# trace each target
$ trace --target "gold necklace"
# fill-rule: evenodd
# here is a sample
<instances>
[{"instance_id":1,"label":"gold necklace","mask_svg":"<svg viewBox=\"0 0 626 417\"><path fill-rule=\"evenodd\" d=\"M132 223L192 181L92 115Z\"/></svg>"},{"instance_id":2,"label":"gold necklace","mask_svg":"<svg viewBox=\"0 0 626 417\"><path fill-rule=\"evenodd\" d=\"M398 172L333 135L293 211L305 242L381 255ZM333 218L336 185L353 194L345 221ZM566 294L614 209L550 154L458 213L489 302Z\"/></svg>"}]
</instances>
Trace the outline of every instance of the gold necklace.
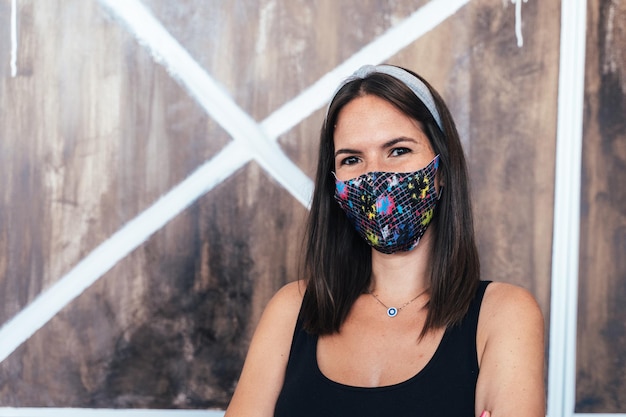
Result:
<instances>
[{"instance_id":1,"label":"gold necklace","mask_svg":"<svg viewBox=\"0 0 626 417\"><path fill-rule=\"evenodd\" d=\"M404 304L400 307L398 308L394 307L390 307L385 304L372 292L368 290L368 293L374 297L381 305L387 309L387 315L391 318L395 317L400 311L401 310L406 307L418 298L425 293L426 293L427 289L425 289L412 299Z\"/></svg>"}]
</instances>

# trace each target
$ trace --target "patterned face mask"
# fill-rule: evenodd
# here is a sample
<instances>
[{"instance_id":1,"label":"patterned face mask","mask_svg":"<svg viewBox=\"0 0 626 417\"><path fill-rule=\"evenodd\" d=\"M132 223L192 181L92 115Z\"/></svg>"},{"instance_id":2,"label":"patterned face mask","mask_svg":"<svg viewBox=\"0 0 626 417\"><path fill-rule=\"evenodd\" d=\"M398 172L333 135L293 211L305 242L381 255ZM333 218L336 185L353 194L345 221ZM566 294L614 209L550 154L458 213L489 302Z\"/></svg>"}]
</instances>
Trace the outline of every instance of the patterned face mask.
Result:
<instances>
[{"instance_id":1,"label":"patterned face mask","mask_svg":"<svg viewBox=\"0 0 626 417\"><path fill-rule=\"evenodd\" d=\"M408 251L416 247L432 219L438 198L435 186L435 177L439 163L439 154L425 168L411 173L371 172L346 181L336 180L335 198L359 234L375 249L383 253L389 254L401 251Z\"/></svg>"}]
</instances>

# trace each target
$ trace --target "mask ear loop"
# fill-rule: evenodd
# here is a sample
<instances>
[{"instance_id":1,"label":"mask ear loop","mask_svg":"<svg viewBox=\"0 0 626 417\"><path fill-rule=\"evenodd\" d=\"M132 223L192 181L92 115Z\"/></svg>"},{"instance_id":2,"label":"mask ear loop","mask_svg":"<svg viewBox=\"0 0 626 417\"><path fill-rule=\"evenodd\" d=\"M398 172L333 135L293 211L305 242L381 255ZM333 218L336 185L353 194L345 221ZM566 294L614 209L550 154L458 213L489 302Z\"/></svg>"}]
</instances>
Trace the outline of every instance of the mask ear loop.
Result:
<instances>
[{"instance_id":1,"label":"mask ear loop","mask_svg":"<svg viewBox=\"0 0 626 417\"><path fill-rule=\"evenodd\" d=\"M439 190L437 196L437 201L439 201L440 200L443 193L444 185L442 184L439 185ZM440 154L437 154L433 159L433 161L436 161L436 169L438 169L439 165Z\"/></svg>"}]
</instances>

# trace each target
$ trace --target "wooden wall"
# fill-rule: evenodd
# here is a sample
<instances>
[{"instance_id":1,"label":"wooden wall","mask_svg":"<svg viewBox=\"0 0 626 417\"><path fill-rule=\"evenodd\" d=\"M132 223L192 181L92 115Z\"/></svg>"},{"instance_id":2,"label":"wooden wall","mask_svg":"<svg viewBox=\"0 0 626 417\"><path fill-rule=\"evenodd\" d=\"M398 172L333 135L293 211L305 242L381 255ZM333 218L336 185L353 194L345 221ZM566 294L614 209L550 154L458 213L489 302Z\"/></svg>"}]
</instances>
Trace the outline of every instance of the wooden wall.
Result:
<instances>
[{"instance_id":1,"label":"wooden wall","mask_svg":"<svg viewBox=\"0 0 626 417\"><path fill-rule=\"evenodd\" d=\"M576 412L626 413L626 297L626 1L591 0L588 9L587 48L582 182L580 269L580 299L579 303Z\"/></svg>"},{"instance_id":2,"label":"wooden wall","mask_svg":"<svg viewBox=\"0 0 626 417\"><path fill-rule=\"evenodd\" d=\"M232 138L149 52L110 9L97 0L18 0L17 77L11 75L8 59L11 49L7 30L0 40L0 117L0 324L9 321L41 293L63 278L81 259L231 143ZM113 267L0 364L0 406L25 407L224 408L237 379L252 331L267 300L283 284L296 278L305 208L254 160L215 186ZM415 70L429 79L448 101L464 142L470 166L484 278L516 283L530 289L537 297L549 323L560 2L530 0L522 4L523 47L517 46L515 4L499 0L471 0L439 25L386 60ZM256 122L260 122L348 58L430 2L426 0L370 0L363 2L256 0L218 2L142 0L157 20ZM624 362L624 311L618 293L624 294L624 269L617 254L624 252L624 201L619 199L624 176L624 79L623 26L609 24L610 13L625 13L623 4L590 1L591 46L600 45L597 57L588 56L584 207L582 244L581 323L578 392L580 410L625 410L624 381L608 361L600 369L591 361L609 352ZM312 178L322 111L316 111L277 139L280 147L306 175ZM0 28L8 27L12 2L0 0ZM607 249L587 260L585 250L598 249L601 242ZM601 334L602 347L584 344ZM613 391L599 389L618 380ZM606 29L622 30L608 37Z\"/></svg>"}]
</instances>

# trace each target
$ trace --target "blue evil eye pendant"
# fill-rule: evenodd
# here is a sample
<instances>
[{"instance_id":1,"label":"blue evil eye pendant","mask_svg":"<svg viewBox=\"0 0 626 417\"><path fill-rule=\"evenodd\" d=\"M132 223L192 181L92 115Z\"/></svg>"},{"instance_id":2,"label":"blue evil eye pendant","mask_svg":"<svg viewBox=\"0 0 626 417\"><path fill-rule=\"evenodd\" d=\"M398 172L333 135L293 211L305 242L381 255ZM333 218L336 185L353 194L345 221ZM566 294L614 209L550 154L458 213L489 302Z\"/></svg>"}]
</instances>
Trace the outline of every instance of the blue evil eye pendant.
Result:
<instances>
[{"instance_id":1,"label":"blue evil eye pendant","mask_svg":"<svg viewBox=\"0 0 626 417\"><path fill-rule=\"evenodd\" d=\"M388 316L393 318L394 317L398 314L398 310L394 307L389 307L387 310L387 314Z\"/></svg>"}]
</instances>

